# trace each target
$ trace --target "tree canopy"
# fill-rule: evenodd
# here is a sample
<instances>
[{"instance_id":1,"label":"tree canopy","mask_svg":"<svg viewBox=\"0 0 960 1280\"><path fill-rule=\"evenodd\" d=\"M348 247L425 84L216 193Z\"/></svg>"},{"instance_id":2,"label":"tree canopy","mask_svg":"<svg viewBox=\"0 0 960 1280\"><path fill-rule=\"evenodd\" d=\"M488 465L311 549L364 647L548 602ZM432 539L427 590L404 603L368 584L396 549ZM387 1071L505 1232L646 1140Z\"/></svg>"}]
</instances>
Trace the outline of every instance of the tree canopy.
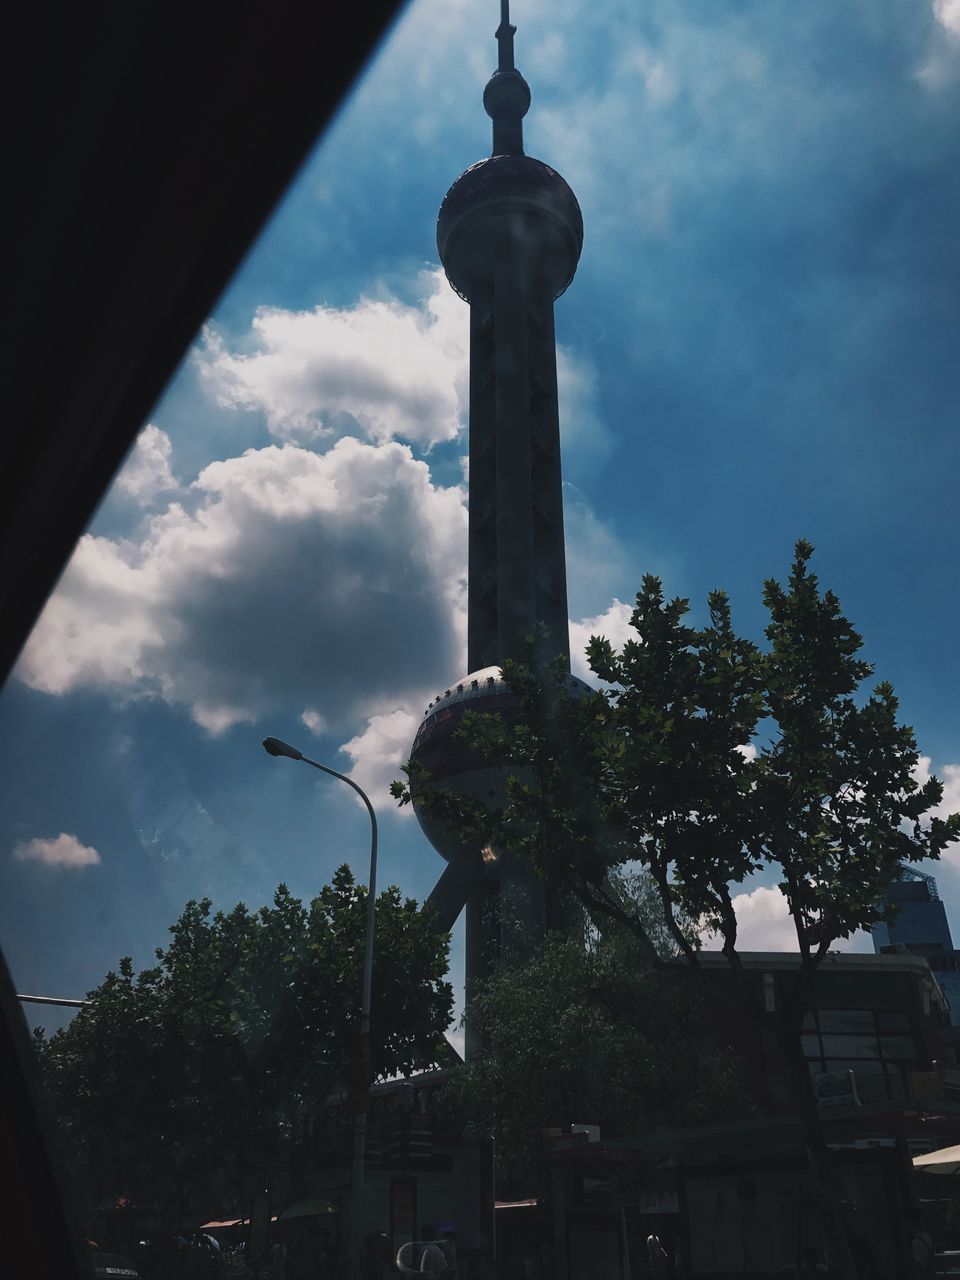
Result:
<instances>
[{"instance_id":1,"label":"tree canopy","mask_svg":"<svg viewBox=\"0 0 960 1280\"><path fill-rule=\"evenodd\" d=\"M466 714L459 733L472 749L516 766L505 807L494 811L437 787L414 761L393 791L401 804L414 800L480 842L525 854L541 871L567 883L594 919L614 918L631 927L651 965L663 963L642 919L610 891L608 869L636 862L648 870L659 889L668 927L679 951L696 965L697 941L680 922L692 919L719 935L732 966L737 967L738 926L732 900L737 887L753 872L775 871L794 925L805 972L818 964L834 943L884 916L883 894L903 865L935 857L960 835L960 814L925 819L943 798L939 779L916 780L919 752L912 728L900 724L893 686L884 680L865 695L860 687L874 669L859 656L863 640L808 566L814 548L800 540L786 588L771 578L762 592L770 617L766 649L735 633L728 598L720 589L709 594L707 625L691 626L687 599L666 599L660 578L646 575L631 617L632 636L618 652L606 638L592 636L587 651L590 668L606 686L585 696L571 693L564 663L536 660L505 663L502 675L525 707L518 723L480 712Z\"/></svg>"},{"instance_id":2,"label":"tree canopy","mask_svg":"<svg viewBox=\"0 0 960 1280\"><path fill-rule=\"evenodd\" d=\"M343 1077L357 1037L367 893L344 865L308 907L280 884L270 905L252 913L241 903L228 912L213 912L209 898L187 903L154 967L135 973L128 957L88 996L89 1002L66 1028L47 1038L41 1030L34 1036L42 1071L64 1129L78 1180L93 1202L121 1193L147 1203L219 1186L239 1197L248 1181L289 1152L293 1117L300 1105L322 1102ZM416 903L392 887L378 895L371 1028L371 1070L374 1077L404 1074L441 1060L454 1000L446 979L448 938L437 933Z\"/></svg>"},{"instance_id":3,"label":"tree canopy","mask_svg":"<svg viewBox=\"0 0 960 1280\"><path fill-rule=\"evenodd\" d=\"M736 1118L754 1110L740 1084L740 1060L715 1046L706 1047L698 1034L698 993L678 978L645 964L630 930L610 927L600 934L583 918L579 929L548 935L543 946L517 962L502 961L472 999L470 1015L482 1043L481 1052L460 1068L445 1089L445 1101L467 1120L468 1131L494 1137L499 1175L526 1190L545 1181L543 1129L554 1127L566 1132L573 1123L598 1124L604 1138L628 1136L653 1129ZM648 875L615 876L610 890L645 918L649 932L667 952L674 950Z\"/></svg>"}]
</instances>

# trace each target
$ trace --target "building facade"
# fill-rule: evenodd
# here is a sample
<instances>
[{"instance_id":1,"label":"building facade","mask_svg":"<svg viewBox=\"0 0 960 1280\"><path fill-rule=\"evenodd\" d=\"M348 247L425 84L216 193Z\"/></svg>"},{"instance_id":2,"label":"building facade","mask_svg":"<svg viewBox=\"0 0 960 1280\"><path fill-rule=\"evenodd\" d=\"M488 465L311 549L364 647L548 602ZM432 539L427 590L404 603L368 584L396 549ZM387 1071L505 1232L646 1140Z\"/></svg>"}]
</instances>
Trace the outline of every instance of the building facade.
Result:
<instances>
[{"instance_id":1,"label":"building facade","mask_svg":"<svg viewBox=\"0 0 960 1280\"><path fill-rule=\"evenodd\" d=\"M590 1140L580 1133L554 1140L550 1257L559 1280L628 1280L645 1255L645 1239L656 1233L670 1254L682 1261L682 1274L702 1280L737 1280L746 1275L791 1275L805 1258L826 1266L826 1252L790 1074L771 1027L722 993L733 977L722 954L702 954L718 993L704 1014L704 1047L731 1047L744 1062L744 1085L755 1114L705 1126ZM870 1250L882 1276L911 1275L909 1217L918 1202L910 1157L960 1141L960 1077L946 1065L947 1005L924 957L903 954L879 955L837 954L828 956L814 981L813 1005L802 1036L813 1083L824 1082L819 1107L850 1235ZM796 954L748 954L741 956L760 1011L775 1012L796 972Z\"/></svg>"},{"instance_id":2,"label":"building facade","mask_svg":"<svg viewBox=\"0 0 960 1280\"><path fill-rule=\"evenodd\" d=\"M710 1125L591 1142L574 1133L559 1140L553 1159L551 1254L558 1280L628 1280L654 1231L672 1256L683 1259L683 1275L704 1280L730 1280L751 1274L791 1274L805 1254L824 1266L826 1255L790 1072L771 1027L722 992L734 979L721 953L701 954L719 995L705 1007L701 1033L703 1049L732 1048L744 1062L744 1088L756 1114ZM850 1232L871 1250L882 1275L910 1275L908 1217L918 1203L911 1156L960 1141L960 1077L948 1063L950 1030L946 1002L924 957L903 953L877 955L846 953L827 956L814 982L813 1006L803 1031L803 1047L814 1083L822 1082L820 1109ZM746 953L741 957L759 1009L774 1014L796 973L797 955L788 953Z\"/></svg>"},{"instance_id":3,"label":"building facade","mask_svg":"<svg viewBox=\"0 0 960 1280\"><path fill-rule=\"evenodd\" d=\"M910 953L925 957L950 1006L952 1024L960 1028L960 953L955 949L945 910L939 895L935 878L909 867L904 867L901 879L890 883L885 895L885 905L895 907L895 918L890 922L879 922L870 930L876 954Z\"/></svg>"}]
</instances>

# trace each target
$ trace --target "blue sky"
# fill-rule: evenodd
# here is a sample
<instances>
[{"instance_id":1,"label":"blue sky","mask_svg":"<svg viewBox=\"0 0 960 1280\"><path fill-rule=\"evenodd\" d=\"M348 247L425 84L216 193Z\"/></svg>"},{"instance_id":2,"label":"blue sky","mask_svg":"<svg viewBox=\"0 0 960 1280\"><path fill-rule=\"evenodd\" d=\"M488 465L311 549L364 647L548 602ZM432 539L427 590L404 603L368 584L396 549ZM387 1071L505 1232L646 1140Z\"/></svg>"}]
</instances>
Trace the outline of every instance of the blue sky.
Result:
<instances>
[{"instance_id":1,"label":"blue sky","mask_svg":"<svg viewBox=\"0 0 960 1280\"><path fill-rule=\"evenodd\" d=\"M219 906L266 901L279 879L309 897L342 859L365 873L366 819L346 788L259 750L264 734L283 736L370 786L384 827L381 877L422 899L443 868L411 817L395 812L385 791L428 700L464 672L466 310L438 273L434 235L438 203L458 172L490 151L481 91L496 61L494 0L419 0L408 8L261 237L159 404L62 580L0 701L4 774L0 820L0 937L20 989L80 995L125 953L145 964L188 897L209 894ZM561 171L579 197L587 230L578 277L557 307L570 599L575 646L596 629L622 639L628 602L649 570L700 608L709 588L726 586L741 630L760 638L762 578L785 574L796 537L816 543L816 568L863 632L879 677L893 679L928 763L947 782L947 808L960 808L960 684L956 673L960 363L960 2L954 0L795 6L775 0L516 0L517 60L533 89L526 148ZM740 909L745 946L787 945L786 924L774 890L746 885ZM936 871L950 917L960 901L960 850Z\"/></svg>"}]
</instances>

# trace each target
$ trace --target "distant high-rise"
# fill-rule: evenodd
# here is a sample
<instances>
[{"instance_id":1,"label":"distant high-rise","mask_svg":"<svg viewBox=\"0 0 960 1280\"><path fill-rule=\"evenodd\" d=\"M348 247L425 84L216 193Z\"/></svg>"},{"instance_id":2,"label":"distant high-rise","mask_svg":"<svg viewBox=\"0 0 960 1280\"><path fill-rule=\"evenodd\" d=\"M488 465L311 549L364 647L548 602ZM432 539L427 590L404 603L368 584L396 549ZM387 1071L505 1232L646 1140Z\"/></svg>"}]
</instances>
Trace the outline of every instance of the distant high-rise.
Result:
<instances>
[{"instance_id":1,"label":"distant high-rise","mask_svg":"<svg viewBox=\"0 0 960 1280\"><path fill-rule=\"evenodd\" d=\"M880 922L870 929L876 954L904 951L925 957L951 1007L951 1019L955 1026L960 1024L960 957L955 950L944 906L940 899L935 878L904 866L901 878L889 884L884 898L885 904L897 906L896 919L891 923Z\"/></svg>"},{"instance_id":2,"label":"distant high-rise","mask_svg":"<svg viewBox=\"0 0 960 1280\"><path fill-rule=\"evenodd\" d=\"M452 185L441 205L436 233L440 258L451 286L470 306L468 671L429 706L412 753L443 784L488 799L502 794L507 769L468 758L451 740L465 709L494 710L509 715L513 698L498 674L503 661L525 657L527 637L542 627L550 654L569 658L554 312L554 304L573 279L582 246L583 226L578 202L565 180L546 164L524 153L522 121L530 105L530 88L514 64L514 27L510 24L507 0L501 0L498 67L485 88L482 102L493 123L493 154L468 168ZM494 851L468 848L419 812L426 835L450 864L430 899L445 928L467 907L466 988L484 971L497 947L543 930L551 915L550 891L527 866Z\"/></svg>"}]
</instances>

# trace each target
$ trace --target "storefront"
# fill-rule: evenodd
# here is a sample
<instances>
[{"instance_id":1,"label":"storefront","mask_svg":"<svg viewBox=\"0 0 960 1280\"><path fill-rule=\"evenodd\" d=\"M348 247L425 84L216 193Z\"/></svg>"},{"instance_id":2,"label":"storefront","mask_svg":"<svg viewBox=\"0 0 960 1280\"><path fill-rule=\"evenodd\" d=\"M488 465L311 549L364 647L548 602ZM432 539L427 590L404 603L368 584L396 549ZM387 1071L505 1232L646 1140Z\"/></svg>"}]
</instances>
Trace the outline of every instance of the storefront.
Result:
<instances>
[{"instance_id":1,"label":"storefront","mask_svg":"<svg viewBox=\"0 0 960 1280\"><path fill-rule=\"evenodd\" d=\"M493 1143L488 1139L462 1137L462 1127L438 1105L449 1068L372 1087L369 1105L361 1234L386 1234L393 1258L405 1244L420 1239L424 1227L428 1225L455 1247L460 1280L483 1274L483 1266L494 1258L496 1244ZM348 1200L353 1121L344 1098L335 1097L303 1117L301 1138L307 1153L306 1192L343 1207Z\"/></svg>"},{"instance_id":2,"label":"storefront","mask_svg":"<svg viewBox=\"0 0 960 1280\"><path fill-rule=\"evenodd\" d=\"M826 1263L825 1245L798 1122L789 1116L646 1135L640 1138L580 1144L552 1155L552 1231L557 1280L627 1280L641 1274L649 1236L656 1235L669 1259L679 1261L684 1275L704 1280L739 1280L743 1275L786 1273L805 1257ZM934 1107L863 1105L839 1110L824 1123L850 1239L876 1263L878 1275L893 1279L910 1273L908 1220L918 1201L910 1154L919 1143L941 1143L943 1133L960 1134L960 1106L942 1103Z\"/></svg>"}]
</instances>

